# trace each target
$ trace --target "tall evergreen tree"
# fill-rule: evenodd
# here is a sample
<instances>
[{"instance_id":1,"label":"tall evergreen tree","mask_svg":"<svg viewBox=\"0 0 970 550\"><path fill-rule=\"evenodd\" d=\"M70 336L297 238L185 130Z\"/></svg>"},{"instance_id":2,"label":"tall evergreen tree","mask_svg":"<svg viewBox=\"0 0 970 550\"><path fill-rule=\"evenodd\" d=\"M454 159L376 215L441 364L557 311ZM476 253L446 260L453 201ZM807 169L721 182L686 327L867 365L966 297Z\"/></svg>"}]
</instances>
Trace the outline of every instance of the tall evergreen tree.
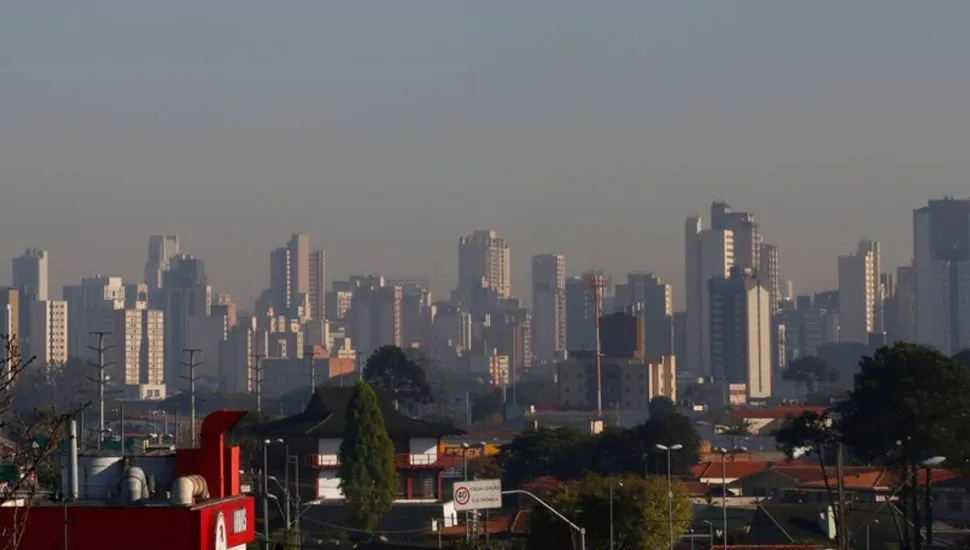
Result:
<instances>
[{"instance_id":1,"label":"tall evergreen tree","mask_svg":"<svg viewBox=\"0 0 970 550\"><path fill-rule=\"evenodd\" d=\"M394 462L394 447L388 435L376 393L367 382L359 381L356 386L346 414L343 440L339 452L340 470L340 485L353 526L366 531L372 531L384 515L390 510L399 481Z\"/></svg>"}]
</instances>

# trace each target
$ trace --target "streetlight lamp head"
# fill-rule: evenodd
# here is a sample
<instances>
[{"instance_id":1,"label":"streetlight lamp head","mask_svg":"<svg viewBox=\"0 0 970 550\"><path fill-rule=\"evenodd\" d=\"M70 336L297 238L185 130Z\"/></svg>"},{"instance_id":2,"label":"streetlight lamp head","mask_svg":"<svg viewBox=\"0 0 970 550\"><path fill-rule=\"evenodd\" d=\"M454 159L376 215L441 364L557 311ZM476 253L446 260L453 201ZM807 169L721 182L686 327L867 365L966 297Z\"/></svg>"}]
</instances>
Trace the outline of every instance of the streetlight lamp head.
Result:
<instances>
[{"instance_id":1,"label":"streetlight lamp head","mask_svg":"<svg viewBox=\"0 0 970 550\"><path fill-rule=\"evenodd\" d=\"M285 442L284 439L280 438L276 439L277 444L278 443L282 443L281 444Z\"/></svg>"},{"instance_id":2,"label":"streetlight lamp head","mask_svg":"<svg viewBox=\"0 0 970 550\"><path fill-rule=\"evenodd\" d=\"M271 440L267 439L265 439L264 442L265 445L267 445L271 444Z\"/></svg>"},{"instance_id":3,"label":"streetlight lamp head","mask_svg":"<svg viewBox=\"0 0 970 550\"><path fill-rule=\"evenodd\" d=\"M681 444L677 444L670 446L670 449L673 450L679 450L683 449L683 445Z\"/></svg>"},{"instance_id":4,"label":"streetlight lamp head","mask_svg":"<svg viewBox=\"0 0 970 550\"><path fill-rule=\"evenodd\" d=\"M469 448L469 444L467 442L463 442L461 445L461 447L465 449Z\"/></svg>"},{"instance_id":5,"label":"streetlight lamp head","mask_svg":"<svg viewBox=\"0 0 970 550\"><path fill-rule=\"evenodd\" d=\"M724 455L728 454L728 450L726 448L722 447L719 447L714 450L718 453Z\"/></svg>"},{"instance_id":6,"label":"streetlight lamp head","mask_svg":"<svg viewBox=\"0 0 970 550\"><path fill-rule=\"evenodd\" d=\"M665 445L660 444L656 444L655 447L660 450L665 451L669 450L669 447Z\"/></svg>"},{"instance_id":7,"label":"streetlight lamp head","mask_svg":"<svg viewBox=\"0 0 970 550\"><path fill-rule=\"evenodd\" d=\"M942 456L935 456L923 461L919 466L926 468L931 468L939 466L944 462L945 462L946 458Z\"/></svg>"},{"instance_id":8,"label":"streetlight lamp head","mask_svg":"<svg viewBox=\"0 0 970 550\"><path fill-rule=\"evenodd\" d=\"M740 452L744 453L748 452L748 448L744 446L740 446L735 449L736 452Z\"/></svg>"}]
</instances>

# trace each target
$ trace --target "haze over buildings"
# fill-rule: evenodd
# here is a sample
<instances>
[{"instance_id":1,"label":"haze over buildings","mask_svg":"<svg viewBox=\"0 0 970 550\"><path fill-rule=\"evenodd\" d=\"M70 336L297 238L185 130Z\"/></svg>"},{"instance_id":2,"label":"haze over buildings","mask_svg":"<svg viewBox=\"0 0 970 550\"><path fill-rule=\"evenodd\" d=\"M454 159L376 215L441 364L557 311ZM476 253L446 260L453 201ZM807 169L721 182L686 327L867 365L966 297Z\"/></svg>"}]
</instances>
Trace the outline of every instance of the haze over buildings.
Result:
<instances>
[{"instance_id":1,"label":"haze over buildings","mask_svg":"<svg viewBox=\"0 0 970 550\"><path fill-rule=\"evenodd\" d=\"M4 92L0 97L0 256L12 261L0 308L1 325L52 362L87 354L91 332L109 330L124 342L113 374L145 398L162 385L180 387L186 348L201 350L208 385L251 392L265 358L299 363L318 356L334 373L383 344L416 345L452 366L501 385L534 365L597 349L596 319L618 313L611 326L634 330L616 349L634 349L641 367L658 358L664 372L745 384L752 400L776 389L762 374L831 345L863 346L902 337L950 351L970 346L968 200L937 198L966 195L969 71L966 3L922 11L896 0L845 8L836 19L816 4L727 7L718 1L654 6L633 3L608 10L581 1L521 7L513 19L494 6L387 6L380 21L360 5L282 7L239 2L232 10L176 3L118 8L110 18L26 2L0 20ZM727 345L744 360L726 364Z\"/></svg>"}]
</instances>

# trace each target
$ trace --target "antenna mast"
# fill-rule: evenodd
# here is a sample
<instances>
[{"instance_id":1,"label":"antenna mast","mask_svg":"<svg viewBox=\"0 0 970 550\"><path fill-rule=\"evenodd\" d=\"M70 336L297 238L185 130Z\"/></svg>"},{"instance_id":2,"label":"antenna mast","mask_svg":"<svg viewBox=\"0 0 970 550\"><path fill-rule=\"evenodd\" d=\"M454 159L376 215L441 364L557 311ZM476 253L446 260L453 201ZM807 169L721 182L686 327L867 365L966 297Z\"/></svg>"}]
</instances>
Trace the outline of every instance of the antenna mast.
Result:
<instances>
[{"instance_id":1,"label":"antenna mast","mask_svg":"<svg viewBox=\"0 0 970 550\"><path fill-rule=\"evenodd\" d=\"M97 449L102 451L105 428L105 397L107 378L105 375L105 369L113 363L111 362L105 362L105 352L115 347L105 345L105 337L112 334L111 332L101 331L91 331L88 336L97 336L97 346L87 345L88 350L97 352L97 362L88 361L89 365L97 368L97 378L88 377L90 381L97 383L98 387L99 415L99 431L97 439Z\"/></svg>"},{"instance_id":2,"label":"antenna mast","mask_svg":"<svg viewBox=\"0 0 970 550\"><path fill-rule=\"evenodd\" d=\"M602 416L603 395L602 374L602 360L600 330L600 319L602 312L602 306L603 290L606 285L603 273L598 271L591 271L586 274L586 282L587 288L592 294L594 322L596 383L597 393L596 397L597 403L597 414L600 419Z\"/></svg>"},{"instance_id":3,"label":"antenna mast","mask_svg":"<svg viewBox=\"0 0 970 550\"><path fill-rule=\"evenodd\" d=\"M182 365L188 367L189 371L188 376L181 377L189 382L190 410L190 421L191 425L190 432L190 444L193 448L196 444L196 367L202 364L202 362L195 363L196 354L201 354L201 349L195 348L183 349L183 354L188 352L189 358L188 362L181 362Z\"/></svg>"}]
</instances>

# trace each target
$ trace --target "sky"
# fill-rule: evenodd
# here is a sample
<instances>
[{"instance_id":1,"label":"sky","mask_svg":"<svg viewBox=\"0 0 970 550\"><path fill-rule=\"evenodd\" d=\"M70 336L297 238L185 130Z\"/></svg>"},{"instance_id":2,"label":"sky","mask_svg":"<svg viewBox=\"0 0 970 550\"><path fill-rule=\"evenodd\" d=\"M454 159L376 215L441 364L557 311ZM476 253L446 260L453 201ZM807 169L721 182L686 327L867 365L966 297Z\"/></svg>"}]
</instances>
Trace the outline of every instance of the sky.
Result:
<instances>
[{"instance_id":1,"label":"sky","mask_svg":"<svg viewBox=\"0 0 970 550\"><path fill-rule=\"evenodd\" d=\"M912 211L930 198L970 195L970 39L970 2L885 0L796 2L699 0L687 2L555 0L526 2L384 1L345 2L234 0L165 2L34 0L0 5L0 259L32 247L49 249L53 292L95 272L140 280L151 234L179 233L183 251L204 258L216 291L229 292L246 305L268 284L269 250L296 232L309 232L313 247L328 250L330 279L375 272L394 278L429 277L436 294L444 295L457 278L456 240L476 229L496 229L512 247L513 293L528 296L530 255L565 253L570 274L597 266L620 280L627 271L651 270L673 284L677 303L682 301L684 218L706 212L716 198L754 214L781 254L781 274L803 292L836 287L836 258L864 238L881 241L885 271L912 257Z\"/></svg>"}]
</instances>

